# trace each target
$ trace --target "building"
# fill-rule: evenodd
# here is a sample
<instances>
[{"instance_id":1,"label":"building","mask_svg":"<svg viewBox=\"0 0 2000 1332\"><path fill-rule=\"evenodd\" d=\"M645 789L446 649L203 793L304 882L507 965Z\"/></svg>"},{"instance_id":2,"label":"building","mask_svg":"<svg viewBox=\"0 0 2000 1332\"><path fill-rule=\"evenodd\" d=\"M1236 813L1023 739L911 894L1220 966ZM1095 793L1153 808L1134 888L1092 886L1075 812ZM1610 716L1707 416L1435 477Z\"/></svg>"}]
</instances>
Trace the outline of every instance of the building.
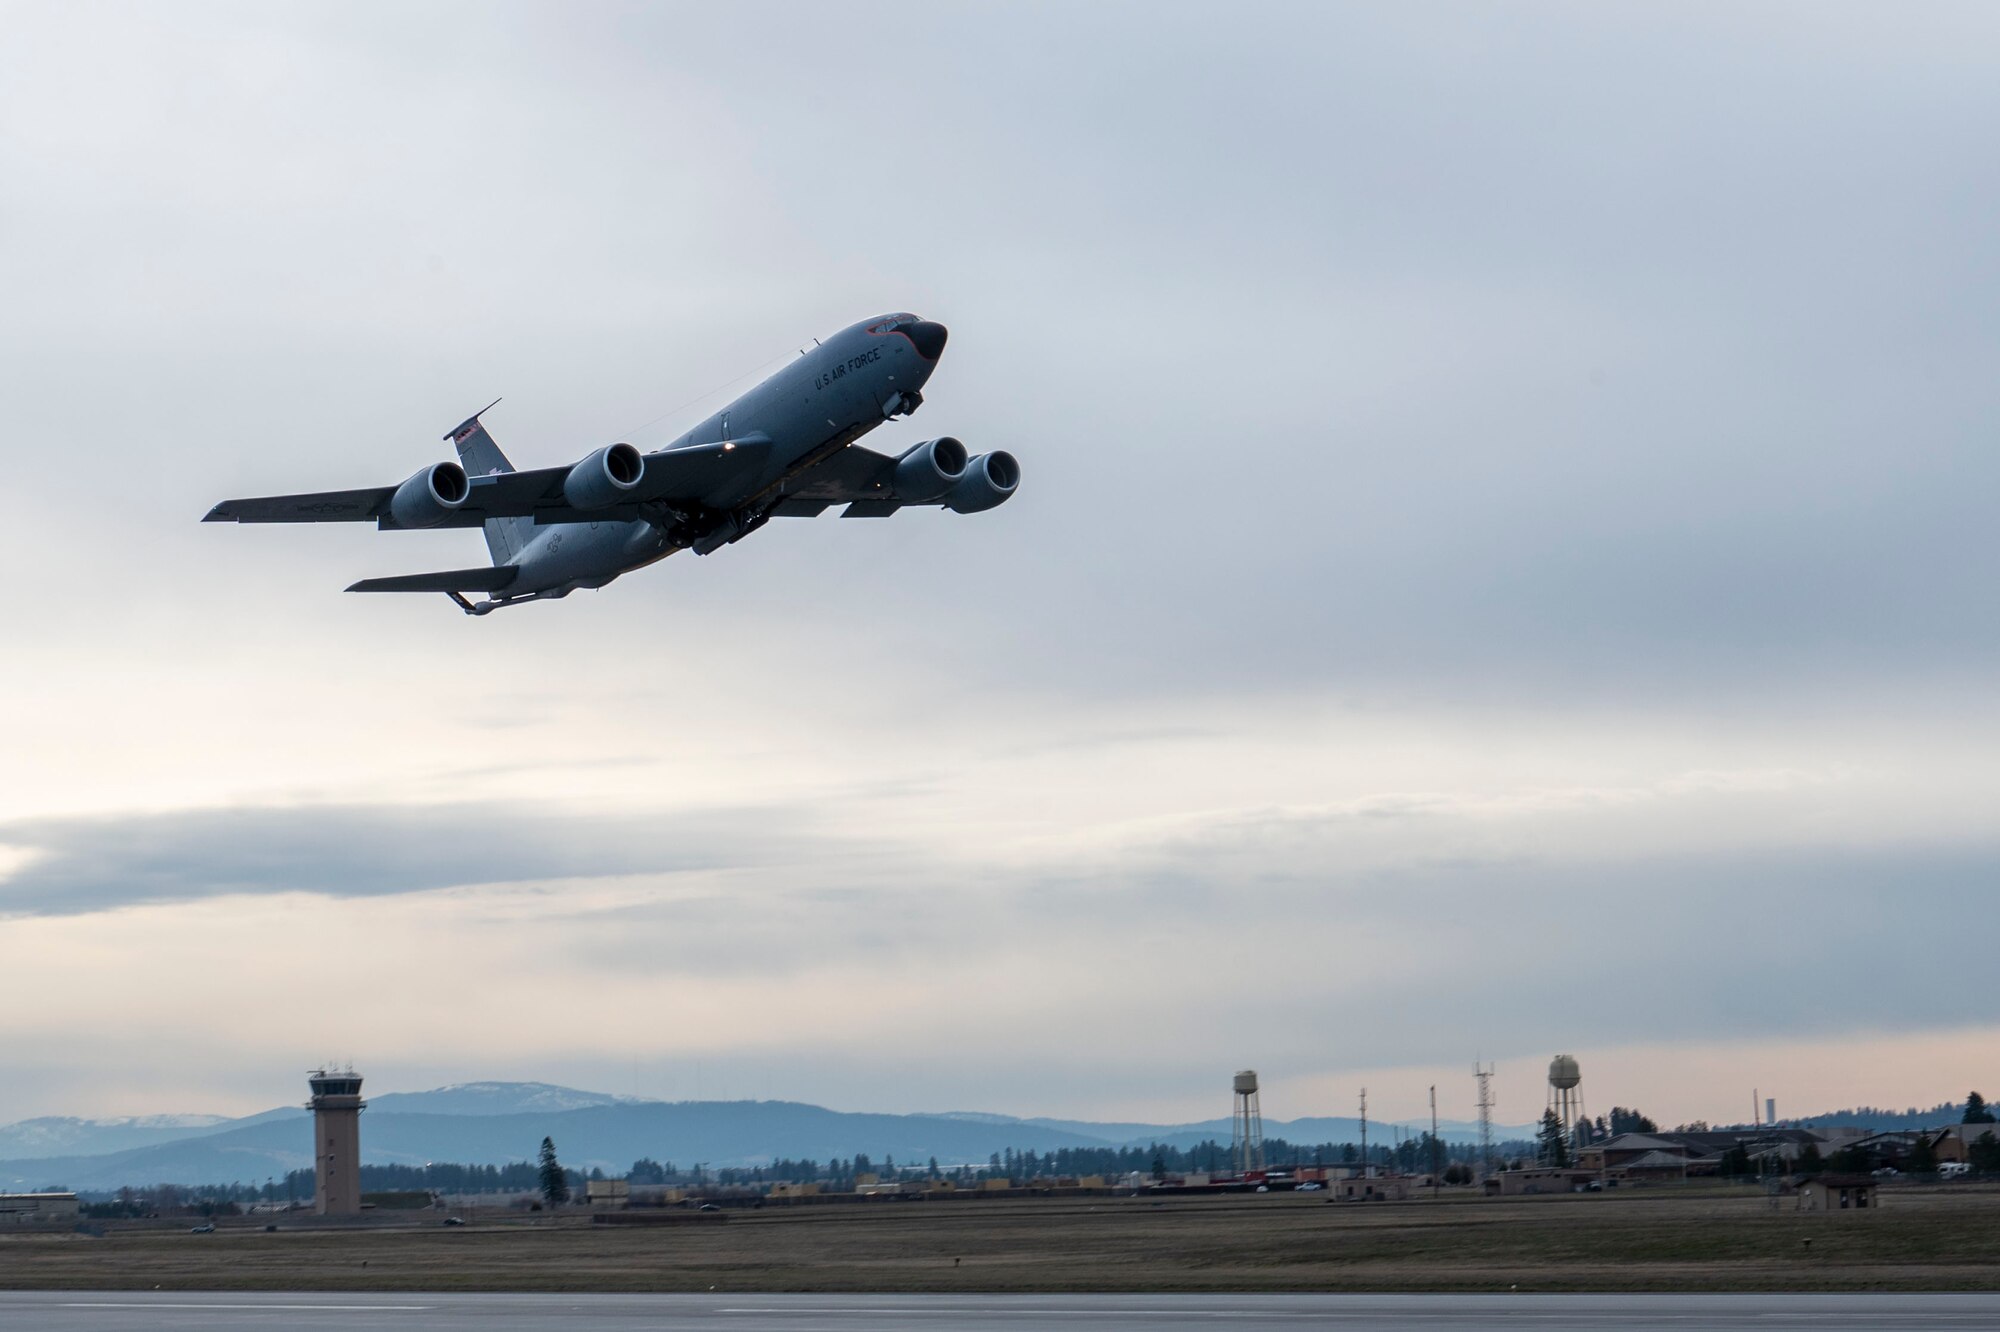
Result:
<instances>
[{"instance_id":1,"label":"building","mask_svg":"<svg viewBox=\"0 0 2000 1332\"><path fill-rule=\"evenodd\" d=\"M1333 1181L1328 1184L1330 1199L1342 1201L1402 1201L1408 1197L1410 1181L1406 1177L1378 1175L1369 1178L1353 1177Z\"/></svg>"},{"instance_id":2,"label":"building","mask_svg":"<svg viewBox=\"0 0 2000 1332\"><path fill-rule=\"evenodd\" d=\"M820 1196L822 1186L816 1182L798 1182L782 1181L772 1185L767 1194L770 1199L790 1200Z\"/></svg>"},{"instance_id":3,"label":"building","mask_svg":"<svg viewBox=\"0 0 2000 1332\"><path fill-rule=\"evenodd\" d=\"M45 1192L41 1193L0 1193L0 1225L75 1224L81 1216L79 1201L74 1193Z\"/></svg>"},{"instance_id":4,"label":"building","mask_svg":"<svg viewBox=\"0 0 2000 1332\"><path fill-rule=\"evenodd\" d=\"M591 1207L625 1208L631 1206L630 1186L628 1181L623 1179L607 1180L590 1179L586 1181L586 1200Z\"/></svg>"},{"instance_id":5,"label":"building","mask_svg":"<svg viewBox=\"0 0 2000 1332\"><path fill-rule=\"evenodd\" d=\"M366 1107L359 1094L363 1079L350 1068L336 1071L314 1070L308 1076L313 1095L307 1105L314 1112L315 1212L321 1215L360 1215L362 1202L360 1189L359 1114Z\"/></svg>"},{"instance_id":6,"label":"building","mask_svg":"<svg viewBox=\"0 0 2000 1332\"><path fill-rule=\"evenodd\" d=\"M1869 1175L1823 1174L1801 1181L1796 1193L1796 1210L1803 1212L1823 1212L1867 1209L1874 1206L1877 1181Z\"/></svg>"},{"instance_id":7,"label":"building","mask_svg":"<svg viewBox=\"0 0 2000 1332\"><path fill-rule=\"evenodd\" d=\"M1960 1123L1931 1131L1931 1146L1939 1163L1970 1163L1972 1146L1984 1134L1991 1134L2000 1141L2000 1124L1984 1123Z\"/></svg>"},{"instance_id":8,"label":"building","mask_svg":"<svg viewBox=\"0 0 2000 1332\"><path fill-rule=\"evenodd\" d=\"M1600 1173L1595 1169L1538 1167L1518 1170L1507 1170L1488 1177L1487 1192L1506 1196L1547 1194L1565 1194L1590 1190L1600 1186Z\"/></svg>"},{"instance_id":9,"label":"building","mask_svg":"<svg viewBox=\"0 0 2000 1332\"><path fill-rule=\"evenodd\" d=\"M1726 1155L1739 1148L1752 1158L1781 1161L1786 1169L1810 1145L1826 1150L1823 1137L1813 1130L1761 1128L1752 1129L1680 1132L1624 1133L1579 1150L1577 1168L1610 1172L1626 1171L1634 1178L1664 1178L1671 1175L1704 1176L1720 1173Z\"/></svg>"}]
</instances>

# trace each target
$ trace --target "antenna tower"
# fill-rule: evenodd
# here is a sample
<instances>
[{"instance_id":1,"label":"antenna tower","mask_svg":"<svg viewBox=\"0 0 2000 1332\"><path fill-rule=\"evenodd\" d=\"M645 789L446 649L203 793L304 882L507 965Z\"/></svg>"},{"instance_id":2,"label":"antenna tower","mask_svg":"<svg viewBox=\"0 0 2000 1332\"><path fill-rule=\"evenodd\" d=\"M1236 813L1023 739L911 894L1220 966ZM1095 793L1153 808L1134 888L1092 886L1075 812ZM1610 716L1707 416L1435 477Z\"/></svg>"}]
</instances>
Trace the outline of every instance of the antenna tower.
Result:
<instances>
[{"instance_id":1,"label":"antenna tower","mask_svg":"<svg viewBox=\"0 0 2000 1332\"><path fill-rule=\"evenodd\" d=\"M1437 1197L1441 1167L1439 1156L1440 1148L1438 1137L1438 1126L1436 1088L1434 1084L1429 1087L1429 1095L1431 1115L1431 1138L1430 1149L1433 1198Z\"/></svg>"},{"instance_id":2,"label":"antenna tower","mask_svg":"<svg viewBox=\"0 0 2000 1332\"><path fill-rule=\"evenodd\" d=\"M1476 1062L1474 1073L1478 1089L1477 1102L1480 1150L1478 1175L1482 1184L1491 1170L1492 1146L1492 1113L1494 1105L1491 1086L1494 1069L1491 1064L1482 1065Z\"/></svg>"},{"instance_id":3,"label":"antenna tower","mask_svg":"<svg viewBox=\"0 0 2000 1332\"><path fill-rule=\"evenodd\" d=\"M1360 1090L1360 1110L1359 1119L1362 1173L1363 1179L1372 1178L1372 1170L1369 1163L1367 1143L1367 1094L1365 1087Z\"/></svg>"}]
</instances>

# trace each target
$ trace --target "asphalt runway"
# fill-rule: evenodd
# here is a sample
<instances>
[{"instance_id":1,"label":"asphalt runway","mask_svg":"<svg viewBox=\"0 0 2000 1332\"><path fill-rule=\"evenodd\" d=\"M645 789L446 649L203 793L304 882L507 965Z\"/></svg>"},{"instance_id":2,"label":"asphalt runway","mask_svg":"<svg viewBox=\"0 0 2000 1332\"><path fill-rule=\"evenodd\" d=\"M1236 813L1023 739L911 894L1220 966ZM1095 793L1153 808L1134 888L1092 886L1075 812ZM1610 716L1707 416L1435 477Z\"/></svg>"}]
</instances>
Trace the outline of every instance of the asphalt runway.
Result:
<instances>
[{"instance_id":1,"label":"asphalt runway","mask_svg":"<svg viewBox=\"0 0 2000 1332\"><path fill-rule=\"evenodd\" d=\"M507 1329L581 1328L596 1332L674 1329L678 1332L802 1332L883 1328L922 1332L970 1327L1018 1329L1190 1328L1233 1329L1325 1327L1347 1332L1557 1328L1562 1329L1845 1329L1988 1328L2000 1326L2000 1295L1840 1294L1422 1295L1186 1295L1111 1296L965 1295L742 1295L344 1294L101 1292L72 1293L0 1292L0 1326L50 1332L139 1329L282 1328L313 1332L363 1332L390 1328Z\"/></svg>"}]
</instances>

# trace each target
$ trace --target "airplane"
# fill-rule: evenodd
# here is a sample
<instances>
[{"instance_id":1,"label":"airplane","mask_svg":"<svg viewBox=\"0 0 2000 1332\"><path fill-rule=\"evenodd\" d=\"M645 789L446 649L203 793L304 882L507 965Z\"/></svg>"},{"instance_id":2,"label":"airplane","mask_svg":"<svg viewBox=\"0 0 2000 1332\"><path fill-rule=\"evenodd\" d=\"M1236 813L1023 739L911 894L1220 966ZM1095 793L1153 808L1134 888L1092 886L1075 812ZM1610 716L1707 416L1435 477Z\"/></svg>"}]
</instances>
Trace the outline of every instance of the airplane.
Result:
<instances>
[{"instance_id":1,"label":"airplane","mask_svg":"<svg viewBox=\"0 0 2000 1332\"><path fill-rule=\"evenodd\" d=\"M1004 450L972 456L956 437L933 437L891 457L855 443L878 425L915 412L946 345L946 326L908 313L893 313L852 325L819 344L667 446L646 454L626 441L601 447L573 465L516 471L480 420L492 404L447 433L460 459L427 465L396 486L229 500L213 506L203 521L248 523L375 522L379 530L482 527L492 560L488 567L365 579L350 585L350 592L442 592L469 615L595 588L683 549L705 556L744 538L774 517L810 517L841 504L843 517L883 517L907 506L940 506L965 515L997 507L1016 493L1020 464Z\"/></svg>"}]
</instances>

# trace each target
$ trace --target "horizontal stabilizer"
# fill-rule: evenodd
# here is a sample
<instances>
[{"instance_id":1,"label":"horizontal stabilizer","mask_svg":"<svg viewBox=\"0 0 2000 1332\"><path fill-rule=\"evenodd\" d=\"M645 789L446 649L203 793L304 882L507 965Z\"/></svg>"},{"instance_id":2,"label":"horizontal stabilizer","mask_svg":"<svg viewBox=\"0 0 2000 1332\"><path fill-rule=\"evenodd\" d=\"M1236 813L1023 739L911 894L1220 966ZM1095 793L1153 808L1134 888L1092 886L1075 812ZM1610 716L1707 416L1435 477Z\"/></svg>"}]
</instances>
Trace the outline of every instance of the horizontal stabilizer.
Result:
<instances>
[{"instance_id":1,"label":"horizontal stabilizer","mask_svg":"<svg viewBox=\"0 0 2000 1332\"><path fill-rule=\"evenodd\" d=\"M509 587L518 576L518 567L502 566L364 579L345 589L351 592L497 592Z\"/></svg>"}]
</instances>

